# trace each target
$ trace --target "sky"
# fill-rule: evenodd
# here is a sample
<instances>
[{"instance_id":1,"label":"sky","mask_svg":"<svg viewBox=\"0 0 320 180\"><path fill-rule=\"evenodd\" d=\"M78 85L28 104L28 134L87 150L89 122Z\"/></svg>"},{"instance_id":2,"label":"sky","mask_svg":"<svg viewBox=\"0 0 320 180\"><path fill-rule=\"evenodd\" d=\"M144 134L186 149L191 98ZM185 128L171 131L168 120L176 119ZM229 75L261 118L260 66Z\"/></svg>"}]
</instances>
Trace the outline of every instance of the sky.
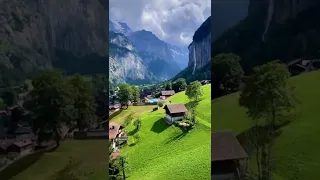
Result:
<instances>
[{"instance_id":1,"label":"sky","mask_svg":"<svg viewBox=\"0 0 320 180\"><path fill-rule=\"evenodd\" d=\"M211 14L211 0L198 0L198 3L194 0L109 0L109 19L113 21L115 20L126 23L133 31L141 30L144 29L152 32L160 39L172 44L182 47L187 47L192 41L193 34L197 29Z\"/></svg>"}]
</instances>

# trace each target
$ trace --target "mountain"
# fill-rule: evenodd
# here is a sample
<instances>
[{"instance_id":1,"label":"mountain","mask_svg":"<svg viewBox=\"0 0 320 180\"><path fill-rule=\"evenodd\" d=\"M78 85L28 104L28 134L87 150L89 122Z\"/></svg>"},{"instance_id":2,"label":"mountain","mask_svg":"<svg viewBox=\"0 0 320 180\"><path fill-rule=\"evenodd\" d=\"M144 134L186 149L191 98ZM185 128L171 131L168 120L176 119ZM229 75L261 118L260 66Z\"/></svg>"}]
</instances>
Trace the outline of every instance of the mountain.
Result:
<instances>
[{"instance_id":1,"label":"mountain","mask_svg":"<svg viewBox=\"0 0 320 180\"><path fill-rule=\"evenodd\" d=\"M105 4L102 0L82 1L66 0L28 1L12 0L8 1L0 0L0 59L1 79L6 72L10 73L15 72L22 78L26 78L26 74L33 74L41 70L48 69L55 67L62 68L68 73L107 73L107 69L108 55L105 49L108 44L108 25L100 22L106 22L108 10Z\"/></svg>"},{"instance_id":2,"label":"mountain","mask_svg":"<svg viewBox=\"0 0 320 180\"><path fill-rule=\"evenodd\" d=\"M195 32L194 34L192 43L188 46L189 52L189 60L187 68L186 68L173 78L173 80L180 78L184 78L189 82L196 80L210 79L211 77L211 60L210 62L211 56L211 17L210 15L201 25Z\"/></svg>"},{"instance_id":3,"label":"mountain","mask_svg":"<svg viewBox=\"0 0 320 180\"><path fill-rule=\"evenodd\" d=\"M162 76L162 80L171 78L181 71L181 70L178 64L175 60L174 56L174 52L179 53L179 51L174 51L176 47L169 44L161 40L155 35L151 31L141 30L132 33L128 35L128 37L134 45L139 53L143 56L143 60L147 63L149 67L154 67L154 70L156 70L155 74Z\"/></svg>"},{"instance_id":4,"label":"mountain","mask_svg":"<svg viewBox=\"0 0 320 180\"><path fill-rule=\"evenodd\" d=\"M109 20L109 30L114 32L119 33L126 35L130 34L131 32L132 34L132 31L130 27L125 23L117 21L113 21Z\"/></svg>"},{"instance_id":5,"label":"mountain","mask_svg":"<svg viewBox=\"0 0 320 180\"><path fill-rule=\"evenodd\" d=\"M232 52L240 56L242 60L241 64L246 73L249 73L254 66L263 64L273 60L280 60L283 62L291 61L297 58L314 58L319 56L318 50L320 46L320 27L315 17L320 17L319 6L320 8L319 1L315 0L294 1L288 0L279 1L265 0L250 0L248 7L248 16L232 28L224 32L217 40L213 42L212 49L212 54L215 55L224 52Z\"/></svg>"},{"instance_id":6,"label":"mountain","mask_svg":"<svg viewBox=\"0 0 320 180\"><path fill-rule=\"evenodd\" d=\"M148 83L152 82L152 73L148 70L143 61L135 49L133 45L126 36L120 33L116 33L110 30L109 35L109 78L111 82L117 84L125 82L132 83Z\"/></svg>"},{"instance_id":7,"label":"mountain","mask_svg":"<svg viewBox=\"0 0 320 180\"><path fill-rule=\"evenodd\" d=\"M168 43L168 46L171 51L171 53L173 60L177 63L181 70L182 69L183 69L187 67L188 63L188 51L187 47L185 48L179 47Z\"/></svg>"}]
</instances>

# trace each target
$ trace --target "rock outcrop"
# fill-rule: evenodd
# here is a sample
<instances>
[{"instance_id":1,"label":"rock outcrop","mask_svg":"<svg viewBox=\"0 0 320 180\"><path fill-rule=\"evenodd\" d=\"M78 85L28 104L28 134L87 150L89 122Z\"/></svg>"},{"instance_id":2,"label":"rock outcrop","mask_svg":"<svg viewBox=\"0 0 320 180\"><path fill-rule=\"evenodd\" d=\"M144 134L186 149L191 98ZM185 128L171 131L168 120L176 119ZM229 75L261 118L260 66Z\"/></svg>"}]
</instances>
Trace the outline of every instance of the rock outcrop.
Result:
<instances>
[{"instance_id":1,"label":"rock outcrop","mask_svg":"<svg viewBox=\"0 0 320 180\"><path fill-rule=\"evenodd\" d=\"M189 45L188 50L189 48L189 60L188 67L192 69L192 73L196 72L194 71L203 67L209 63L211 58L211 17L209 17L197 30L194 35L193 40L193 42Z\"/></svg>"},{"instance_id":2,"label":"rock outcrop","mask_svg":"<svg viewBox=\"0 0 320 180\"><path fill-rule=\"evenodd\" d=\"M106 48L108 45L108 28L106 23L102 23L108 21L106 14L108 10L106 4L99 0L84 1L82 0L34 0L30 1L14 0L0 0L0 45L5 48L0 49L0 65L10 68L17 68L26 73L32 72L43 69L51 68L54 64L58 64L60 68L64 69L68 71L75 67L79 70L85 68L80 66L91 63L93 54L99 62L108 61ZM101 68L100 71L107 72L107 66L105 69ZM69 54L67 60L65 54ZM72 59L75 62L68 62ZM81 59L81 63L76 62Z\"/></svg>"}]
</instances>

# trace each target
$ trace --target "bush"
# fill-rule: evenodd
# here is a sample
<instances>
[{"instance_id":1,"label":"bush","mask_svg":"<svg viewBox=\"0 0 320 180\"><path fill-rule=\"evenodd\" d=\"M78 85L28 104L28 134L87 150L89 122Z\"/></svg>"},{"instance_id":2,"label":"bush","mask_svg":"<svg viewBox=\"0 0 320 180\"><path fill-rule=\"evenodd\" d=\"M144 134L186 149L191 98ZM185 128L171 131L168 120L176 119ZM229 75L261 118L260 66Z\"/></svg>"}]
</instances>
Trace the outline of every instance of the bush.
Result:
<instances>
[{"instance_id":1,"label":"bush","mask_svg":"<svg viewBox=\"0 0 320 180\"><path fill-rule=\"evenodd\" d=\"M142 123L140 122L142 121L138 119L133 122L135 123L133 123L137 130L141 130L140 129Z\"/></svg>"},{"instance_id":2,"label":"bush","mask_svg":"<svg viewBox=\"0 0 320 180\"><path fill-rule=\"evenodd\" d=\"M160 101L159 103L158 101L158 106L161 107L163 107L164 103Z\"/></svg>"}]
</instances>

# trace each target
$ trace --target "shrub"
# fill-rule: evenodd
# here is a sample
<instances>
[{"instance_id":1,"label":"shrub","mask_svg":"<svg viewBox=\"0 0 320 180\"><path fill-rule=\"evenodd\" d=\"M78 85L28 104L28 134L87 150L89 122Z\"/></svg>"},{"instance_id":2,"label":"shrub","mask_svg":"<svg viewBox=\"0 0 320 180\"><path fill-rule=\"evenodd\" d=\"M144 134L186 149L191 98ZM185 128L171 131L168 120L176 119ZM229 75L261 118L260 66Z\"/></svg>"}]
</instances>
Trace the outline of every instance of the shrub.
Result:
<instances>
[{"instance_id":1,"label":"shrub","mask_svg":"<svg viewBox=\"0 0 320 180\"><path fill-rule=\"evenodd\" d=\"M137 130L141 130L140 129L142 123L140 122L142 121L138 119L134 121L134 126L135 126Z\"/></svg>"},{"instance_id":2,"label":"shrub","mask_svg":"<svg viewBox=\"0 0 320 180\"><path fill-rule=\"evenodd\" d=\"M161 107L163 107L164 103L160 101L159 103L158 101L158 106Z\"/></svg>"}]
</instances>

